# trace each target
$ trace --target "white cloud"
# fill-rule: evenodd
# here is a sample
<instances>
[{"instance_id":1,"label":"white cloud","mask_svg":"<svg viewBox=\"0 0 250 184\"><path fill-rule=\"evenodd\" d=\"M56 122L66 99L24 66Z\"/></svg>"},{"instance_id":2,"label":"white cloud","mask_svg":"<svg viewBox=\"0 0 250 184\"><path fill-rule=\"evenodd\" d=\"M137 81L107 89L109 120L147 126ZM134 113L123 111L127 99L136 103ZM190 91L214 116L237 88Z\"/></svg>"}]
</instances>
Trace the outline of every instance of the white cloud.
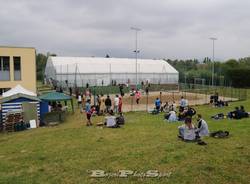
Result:
<instances>
[{"instance_id":1,"label":"white cloud","mask_svg":"<svg viewBox=\"0 0 250 184\"><path fill-rule=\"evenodd\" d=\"M140 57L147 58L203 58L212 54L212 43L208 38L212 36L218 37L216 44L216 58L225 59L249 56L250 50L250 38L248 35L250 31L250 1L244 0L201 0L147 0L107 0L103 1L93 0L56 0L52 1L46 0L41 1L29 0L14 0L10 1L0 0L2 7L0 13L0 45L35 46L39 52L54 52L60 55L85 56L103 56L107 53L114 57L134 57L133 53L134 47L134 32L129 28L132 26L137 26L143 29L139 32L138 41L139 49L141 50Z\"/></svg>"}]
</instances>

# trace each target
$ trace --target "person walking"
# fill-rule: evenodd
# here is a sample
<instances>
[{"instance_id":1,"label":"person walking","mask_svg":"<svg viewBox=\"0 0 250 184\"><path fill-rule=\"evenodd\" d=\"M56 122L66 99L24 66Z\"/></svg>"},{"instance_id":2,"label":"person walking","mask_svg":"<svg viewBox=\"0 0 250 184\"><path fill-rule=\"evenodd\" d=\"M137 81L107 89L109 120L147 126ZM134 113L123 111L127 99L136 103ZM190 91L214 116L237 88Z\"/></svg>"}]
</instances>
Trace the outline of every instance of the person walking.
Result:
<instances>
[{"instance_id":1,"label":"person walking","mask_svg":"<svg viewBox=\"0 0 250 184\"><path fill-rule=\"evenodd\" d=\"M141 97L141 92L138 90L136 90L135 94L136 102L138 105Z\"/></svg>"}]
</instances>

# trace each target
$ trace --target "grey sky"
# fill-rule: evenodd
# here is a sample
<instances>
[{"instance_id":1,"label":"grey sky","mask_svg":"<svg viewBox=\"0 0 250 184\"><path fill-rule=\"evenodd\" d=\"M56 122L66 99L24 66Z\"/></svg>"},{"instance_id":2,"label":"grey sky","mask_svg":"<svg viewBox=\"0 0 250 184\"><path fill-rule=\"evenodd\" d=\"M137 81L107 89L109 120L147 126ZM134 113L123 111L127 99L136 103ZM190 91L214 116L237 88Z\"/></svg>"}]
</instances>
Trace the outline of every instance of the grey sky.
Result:
<instances>
[{"instance_id":1,"label":"grey sky","mask_svg":"<svg viewBox=\"0 0 250 184\"><path fill-rule=\"evenodd\" d=\"M142 29L138 37L138 43L140 51L139 57L144 58L169 58L173 59L202 58L212 55L212 41L208 39L211 36L219 38L215 43L215 52L216 58L223 59L236 58L250 56L250 0L70 0L44 0L40 1L36 0L0 0L1 7L0 16L0 45L31 46L36 48L38 52L45 52L50 51L62 56L105 56L107 52L113 57L134 57L133 52L135 45L135 34L129 27L136 26Z\"/></svg>"}]
</instances>

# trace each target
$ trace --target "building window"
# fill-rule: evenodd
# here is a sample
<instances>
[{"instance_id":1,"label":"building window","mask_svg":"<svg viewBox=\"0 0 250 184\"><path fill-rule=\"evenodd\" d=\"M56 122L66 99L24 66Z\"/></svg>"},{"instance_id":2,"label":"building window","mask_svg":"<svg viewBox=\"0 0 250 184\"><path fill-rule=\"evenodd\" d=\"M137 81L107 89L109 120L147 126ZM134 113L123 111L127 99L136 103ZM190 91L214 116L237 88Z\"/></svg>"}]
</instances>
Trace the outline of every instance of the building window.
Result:
<instances>
[{"instance_id":1,"label":"building window","mask_svg":"<svg viewBox=\"0 0 250 184\"><path fill-rule=\"evenodd\" d=\"M10 57L4 56L0 56L0 81L6 81L10 80Z\"/></svg>"},{"instance_id":2,"label":"building window","mask_svg":"<svg viewBox=\"0 0 250 184\"><path fill-rule=\"evenodd\" d=\"M13 57L14 65L14 80L21 80L21 57L15 57L17 56Z\"/></svg>"}]
</instances>

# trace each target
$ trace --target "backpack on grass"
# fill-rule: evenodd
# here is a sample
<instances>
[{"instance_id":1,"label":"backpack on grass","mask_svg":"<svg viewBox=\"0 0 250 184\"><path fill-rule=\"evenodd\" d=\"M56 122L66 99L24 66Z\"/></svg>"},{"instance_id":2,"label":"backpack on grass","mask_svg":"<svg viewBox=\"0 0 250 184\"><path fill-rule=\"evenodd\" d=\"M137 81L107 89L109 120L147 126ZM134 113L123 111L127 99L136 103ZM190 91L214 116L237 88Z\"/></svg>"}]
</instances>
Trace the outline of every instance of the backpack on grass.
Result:
<instances>
[{"instance_id":1,"label":"backpack on grass","mask_svg":"<svg viewBox=\"0 0 250 184\"><path fill-rule=\"evenodd\" d=\"M229 132L228 131L224 131L220 130L219 131L215 131L210 133L210 137L219 138L225 138L229 136Z\"/></svg>"}]
</instances>

